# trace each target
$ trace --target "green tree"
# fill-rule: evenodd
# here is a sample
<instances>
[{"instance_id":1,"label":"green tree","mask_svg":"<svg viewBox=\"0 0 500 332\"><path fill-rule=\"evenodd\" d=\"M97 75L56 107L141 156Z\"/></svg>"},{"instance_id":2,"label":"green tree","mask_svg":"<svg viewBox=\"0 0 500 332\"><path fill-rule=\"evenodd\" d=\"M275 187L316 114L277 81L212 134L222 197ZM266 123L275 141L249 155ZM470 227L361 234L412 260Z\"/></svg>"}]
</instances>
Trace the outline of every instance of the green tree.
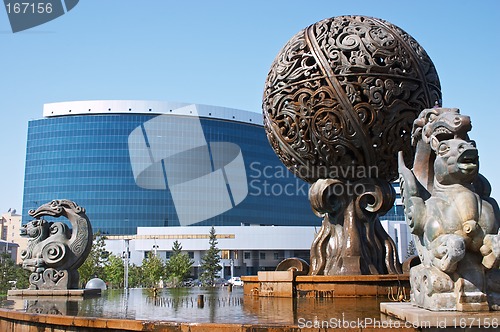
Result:
<instances>
[{"instance_id":1,"label":"green tree","mask_svg":"<svg viewBox=\"0 0 500 332\"><path fill-rule=\"evenodd\" d=\"M22 264L18 264L15 266L16 284L16 288L19 289L28 289L30 284L29 283L29 277L31 274L31 272L23 268L22 269Z\"/></svg>"},{"instance_id":2,"label":"green tree","mask_svg":"<svg viewBox=\"0 0 500 332\"><path fill-rule=\"evenodd\" d=\"M164 265L161 259L151 252L149 252L146 258L144 258L142 262L143 282L143 286L148 287L156 287L162 276L165 269Z\"/></svg>"},{"instance_id":3,"label":"green tree","mask_svg":"<svg viewBox=\"0 0 500 332\"><path fill-rule=\"evenodd\" d=\"M172 254L170 258L167 262L165 268L167 276L167 280L170 286L176 287L180 286L189 274L190 271L193 264L193 262L186 253L182 253L182 247L180 243L176 240L173 244L172 249Z\"/></svg>"},{"instance_id":4,"label":"green tree","mask_svg":"<svg viewBox=\"0 0 500 332\"><path fill-rule=\"evenodd\" d=\"M215 228L212 226L209 237L209 243L210 247L202 258L201 267L202 273L200 279L204 286L213 286L218 272L223 268L220 264L221 259L219 253L220 250L216 247L218 243L216 235Z\"/></svg>"},{"instance_id":5,"label":"green tree","mask_svg":"<svg viewBox=\"0 0 500 332\"><path fill-rule=\"evenodd\" d=\"M93 243L92 248L89 255L84 263L80 267L78 271L80 275L80 284L84 284L92 278L97 277L105 279L104 268L107 263L108 265L109 256L109 252L105 248L105 238L99 231L93 234Z\"/></svg>"},{"instance_id":6,"label":"green tree","mask_svg":"<svg viewBox=\"0 0 500 332\"><path fill-rule=\"evenodd\" d=\"M17 281L17 269L19 268L11 258L10 254L6 253L1 253L0 256L0 294L6 294L8 290L12 288L12 284L8 281Z\"/></svg>"},{"instance_id":7,"label":"green tree","mask_svg":"<svg viewBox=\"0 0 500 332\"><path fill-rule=\"evenodd\" d=\"M128 283L129 287L132 288L143 287L143 271L142 266L138 266L132 263L129 267L129 271L128 278L129 276Z\"/></svg>"},{"instance_id":8,"label":"green tree","mask_svg":"<svg viewBox=\"0 0 500 332\"><path fill-rule=\"evenodd\" d=\"M105 280L107 281L110 288L122 288L124 281L124 263L122 258L116 255L111 255L108 257L109 261L104 267L104 272Z\"/></svg>"},{"instance_id":9,"label":"green tree","mask_svg":"<svg viewBox=\"0 0 500 332\"><path fill-rule=\"evenodd\" d=\"M417 255L417 253L415 244L412 239L408 244L407 253L405 259L407 259L413 256Z\"/></svg>"}]
</instances>

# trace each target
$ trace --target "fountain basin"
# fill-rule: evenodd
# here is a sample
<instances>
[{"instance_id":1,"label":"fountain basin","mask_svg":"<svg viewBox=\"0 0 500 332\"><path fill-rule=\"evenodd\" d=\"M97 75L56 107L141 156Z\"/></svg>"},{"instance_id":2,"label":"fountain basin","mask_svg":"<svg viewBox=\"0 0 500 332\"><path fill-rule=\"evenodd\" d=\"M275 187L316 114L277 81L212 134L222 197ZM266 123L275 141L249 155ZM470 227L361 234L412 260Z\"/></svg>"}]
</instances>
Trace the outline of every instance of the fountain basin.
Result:
<instances>
[{"instance_id":1,"label":"fountain basin","mask_svg":"<svg viewBox=\"0 0 500 332\"><path fill-rule=\"evenodd\" d=\"M329 276L319 275L311 276L299 271L260 271L257 276L246 276L242 277L244 284L244 294L249 295L263 297L303 297L322 298L345 297L372 297L387 298L389 294L393 296L398 293L403 294L405 298L409 297L410 291L409 278L409 274L397 275L347 275Z\"/></svg>"},{"instance_id":2,"label":"fountain basin","mask_svg":"<svg viewBox=\"0 0 500 332\"><path fill-rule=\"evenodd\" d=\"M50 297L78 297L99 296L101 293L101 289L77 289L55 290L41 290L24 289L20 290L8 290L8 296L13 297L45 297L43 296Z\"/></svg>"},{"instance_id":3,"label":"fountain basin","mask_svg":"<svg viewBox=\"0 0 500 332\"><path fill-rule=\"evenodd\" d=\"M149 289L132 289L127 292L120 290L103 290L101 297L87 298L51 298L25 299L17 297L9 297L1 301L0 318L0 331L32 331L29 329L68 331L238 331L274 331L307 330L317 324L322 324L322 331L334 330L342 322L352 322L345 331L360 331L359 321L365 328L377 323L387 327L399 320L390 318L380 313L379 305L388 298L277 298L244 296L242 287L235 287L231 293L227 288L208 289L198 288L172 289L161 289L155 299ZM199 295L205 295L204 307L198 307L196 299ZM404 328L397 331L418 331L413 328Z\"/></svg>"}]
</instances>

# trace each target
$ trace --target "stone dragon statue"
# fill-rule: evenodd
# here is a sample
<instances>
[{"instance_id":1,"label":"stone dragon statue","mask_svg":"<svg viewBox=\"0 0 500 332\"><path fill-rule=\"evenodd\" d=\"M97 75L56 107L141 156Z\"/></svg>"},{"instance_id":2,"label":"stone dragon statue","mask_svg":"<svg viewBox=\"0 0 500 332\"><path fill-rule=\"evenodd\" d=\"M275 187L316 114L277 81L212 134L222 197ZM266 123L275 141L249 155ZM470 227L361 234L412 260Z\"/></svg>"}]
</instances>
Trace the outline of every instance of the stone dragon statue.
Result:
<instances>
[{"instance_id":1,"label":"stone dragon statue","mask_svg":"<svg viewBox=\"0 0 500 332\"><path fill-rule=\"evenodd\" d=\"M90 252L92 243L92 230L90 222L85 213L85 209L79 206L74 201L64 200L54 200L39 207L35 210L30 210L29 215L35 219L22 226L20 235L29 237L27 249L22 251L21 256L23 260L23 268L32 272L29 279L30 283L30 289L73 289L78 288L79 276L77 269L82 265ZM42 218L43 216L58 217L63 216L71 222L72 230L63 222L50 222Z\"/></svg>"},{"instance_id":2,"label":"stone dragon statue","mask_svg":"<svg viewBox=\"0 0 500 332\"><path fill-rule=\"evenodd\" d=\"M399 155L399 168L402 196L406 217L414 239L421 263L410 270L411 296L413 304L432 310L483 311L490 310L500 310L500 249L500 212L496 201L489 196L491 190L487 179L479 174L479 162L478 151L474 142L469 139L468 133L472 127L469 116L461 115L457 108L435 108L423 110L414 123L412 135L416 150L413 170L408 169L403 160L402 151Z\"/></svg>"}]
</instances>

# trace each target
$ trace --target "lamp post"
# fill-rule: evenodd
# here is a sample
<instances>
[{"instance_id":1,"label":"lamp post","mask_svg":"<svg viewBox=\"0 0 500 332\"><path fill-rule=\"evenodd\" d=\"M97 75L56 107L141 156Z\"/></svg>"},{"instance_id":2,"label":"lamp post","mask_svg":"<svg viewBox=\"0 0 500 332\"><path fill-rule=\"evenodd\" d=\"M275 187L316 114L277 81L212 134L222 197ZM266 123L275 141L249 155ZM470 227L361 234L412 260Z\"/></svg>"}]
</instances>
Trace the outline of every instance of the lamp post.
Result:
<instances>
[{"instance_id":1,"label":"lamp post","mask_svg":"<svg viewBox=\"0 0 500 332\"><path fill-rule=\"evenodd\" d=\"M123 255L124 259L124 289L127 290L128 290L128 278L129 254L129 239L125 239L125 250Z\"/></svg>"}]
</instances>

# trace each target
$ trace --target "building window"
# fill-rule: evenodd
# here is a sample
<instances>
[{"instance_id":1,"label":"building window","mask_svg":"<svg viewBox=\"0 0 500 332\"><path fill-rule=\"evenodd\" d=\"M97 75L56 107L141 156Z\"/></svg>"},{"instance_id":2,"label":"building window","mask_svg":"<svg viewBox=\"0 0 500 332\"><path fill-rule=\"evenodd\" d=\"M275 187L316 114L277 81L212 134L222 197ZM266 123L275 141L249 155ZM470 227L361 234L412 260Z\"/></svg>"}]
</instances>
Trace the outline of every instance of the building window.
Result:
<instances>
[{"instance_id":1,"label":"building window","mask_svg":"<svg viewBox=\"0 0 500 332\"><path fill-rule=\"evenodd\" d=\"M230 254L229 250L222 250L221 253L221 259L228 259L230 258Z\"/></svg>"},{"instance_id":2,"label":"building window","mask_svg":"<svg viewBox=\"0 0 500 332\"><path fill-rule=\"evenodd\" d=\"M266 253L264 252L260 252L259 254L260 260L265 260L266 258Z\"/></svg>"},{"instance_id":3,"label":"building window","mask_svg":"<svg viewBox=\"0 0 500 332\"><path fill-rule=\"evenodd\" d=\"M247 259L251 259L251 253L249 252L244 252L244 259L249 260Z\"/></svg>"},{"instance_id":4,"label":"building window","mask_svg":"<svg viewBox=\"0 0 500 332\"><path fill-rule=\"evenodd\" d=\"M310 258L310 251L306 250L296 250L295 252L294 250L293 256L303 259L308 262L309 262Z\"/></svg>"},{"instance_id":5,"label":"building window","mask_svg":"<svg viewBox=\"0 0 500 332\"><path fill-rule=\"evenodd\" d=\"M167 251L165 252L166 258L166 259L170 259L172 255L172 251Z\"/></svg>"},{"instance_id":6,"label":"building window","mask_svg":"<svg viewBox=\"0 0 500 332\"><path fill-rule=\"evenodd\" d=\"M194 259L194 252L192 251L188 251L188 256L190 259Z\"/></svg>"},{"instance_id":7,"label":"building window","mask_svg":"<svg viewBox=\"0 0 500 332\"><path fill-rule=\"evenodd\" d=\"M238 250L237 252L236 250L232 252L232 257L230 258L237 260L238 258Z\"/></svg>"},{"instance_id":8,"label":"building window","mask_svg":"<svg viewBox=\"0 0 500 332\"><path fill-rule=\"evenodd\" d=\"M273 256L274 260L279 260L279 253L278 252L274 252Z\"/></svg>"}]
</instances>

